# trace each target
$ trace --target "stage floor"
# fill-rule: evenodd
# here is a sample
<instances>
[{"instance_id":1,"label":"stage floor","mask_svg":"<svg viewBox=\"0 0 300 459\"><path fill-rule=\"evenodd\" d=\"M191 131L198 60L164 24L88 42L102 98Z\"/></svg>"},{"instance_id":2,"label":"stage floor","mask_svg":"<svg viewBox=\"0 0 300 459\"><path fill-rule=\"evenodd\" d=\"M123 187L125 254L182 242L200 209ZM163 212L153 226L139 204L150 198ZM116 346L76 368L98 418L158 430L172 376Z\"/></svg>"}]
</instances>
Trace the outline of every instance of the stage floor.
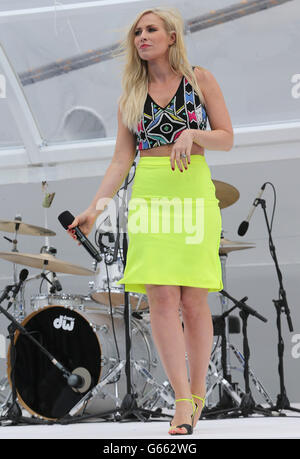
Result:
<instances>
[{"instance_id":1,"label":"stage floor","mask_svg":"<svg viewBox=\"0 0 300 459\"><path fill-rule=\"evenodd\" d=\"M173 437L167 434L169 423L165 419L161 421L151 420L146 422L134 421L110 422L100 420L86 421L76 424L62 425L57 423L53 425L20 425L16 426L8 425L4 425L0 427L0 439L103 439L107 440L112 439L174 439L179 440L179 436ZM199 421L192 436L184 436L181 438L193 440L206 439L300 439L300 413L289 411L284 411L287 417L264 417L257 415L246 418L210 420L203 420ZM300 408L300 404L293 404L294 407Z\"/></svg>"}]
</instances>

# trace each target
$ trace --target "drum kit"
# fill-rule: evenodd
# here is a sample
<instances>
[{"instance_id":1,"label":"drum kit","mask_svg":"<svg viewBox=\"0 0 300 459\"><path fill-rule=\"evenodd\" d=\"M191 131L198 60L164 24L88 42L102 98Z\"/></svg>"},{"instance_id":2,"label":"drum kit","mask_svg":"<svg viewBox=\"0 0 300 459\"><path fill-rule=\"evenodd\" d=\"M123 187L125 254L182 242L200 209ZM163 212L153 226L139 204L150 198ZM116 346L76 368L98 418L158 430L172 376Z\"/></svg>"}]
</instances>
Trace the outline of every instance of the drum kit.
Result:
<instances>
[{"instance_id":1,"label":"drum kit","mask_svg":"<svg viewBox=\"0 0 300 459\"><path fill-rule=\"evenodd\" d=\"M14 240L3 237L13 244L12 252L0 252L0 258L13 264L14 286L18 285L17 264L40 270L38 274L26 279L20 286L20 292L9 302L13 306L12 319L15 323L7 356L7 374L0 382L0 396L3 400L0 409L2 419L10 418L12 406L18 401L22 408L34 418L47 422L60 422L72 418L81 419L84 415L118 420L118 410L126 393L126 383L123 369L128 361L124 332L124 288L116 283L123 276L123 263L120 255L114 262L114 248L97 243L104 256L98 267L94 262L93 270L58 259L55 247L43 246L39 254L20 253L17 248L17 235L24 235L54 237L55 233L48 229L25 223L17 218L11 221L0 220L0 231L16 234ZM163 415L162 409L174 409L174 394L165 374L153 344L151 332L148 300L145 294L128 293L130 308L130 367L132 374L132 385L139 408L150 413L156 408L158 415ZM234 353L241 363L241 354L230 342L230 322L228 314L225 320L224 333L226 360L219 346L212 354L207 381L212 381L207 393L207 399L217 385L237 404L241 402L241 393L231 386L230 373L230 353ZM64 294L56 273L94 278L89 284L89 294ZM221 263L224 289L226 290L226 260L230 252L255 248L254 244L225 239L222 232L219 253ZM239 199L239 191L227 183L213 180L220 209L228 207ZM25 290L28 282L37 279L47 282L47 292L31 296L29 314L26 308ZM269 402L270 398L250 369L250 375L256 387ZM228 297L220 294L222 314L226 315L228 311Z\"/></svg>"},{"instance_id":2,"label":"drum kit","mask_svg":"<svg viewBox=\"0 0 300 459\"><path fill-rule=\"evenodd\" d=\"M39 273L25 280L20 289L19 296L10 301L13 311L11 317L26 331L15 326L13 341L15 360L13 365L11 359L11 344L7 353L7 375L0 380L0 395L2 399L0 410L1 419L13 418L16 422L16 412L12 410L12 397L15 388L18 401L22 408L34 418L49 422L56 422L68 417L98 416L104 417L106 413L117 413L126 389L125 377L122 371L126 361L122 299L123 295L120 287L113 284L122 277L120 259L114 264L108 264L110 281L104 277L104 265L92 270L58 259L54 247L43 246L40 254L20 253L17 249L17 235L24 234L34 236L56 236L53 231L16 220L8 221L0 220L0 231L16 233L13 241L5 236L13 245L13 250L9 252L0 252L0 258L13 264L14 286L18 284L17 277L16 264L37 269ZM151 334L148 305L144 295L131 293L130 298L132 309L130 324L132 344L131 349L132 385L138 395L140 407L147 413L148 409L161 407L172 408L174 401L173 392L167 380L154 347ZM89 286L89 294L64 294L56 273L91 277L95 279ZM29 282L38 279L46 280L48 288L46 293L40 292L30 298L30 312L26 311L25 290ZM66 383L64 372L49 359L49 353L66 371L68 378ZM38 343L31 341L30 337L34 338ZM13 368L14 378L10 376ZM18 414L18 419L25 419ZM39 348L40 343L44 349Z\"/></svg>"}]
</instances>

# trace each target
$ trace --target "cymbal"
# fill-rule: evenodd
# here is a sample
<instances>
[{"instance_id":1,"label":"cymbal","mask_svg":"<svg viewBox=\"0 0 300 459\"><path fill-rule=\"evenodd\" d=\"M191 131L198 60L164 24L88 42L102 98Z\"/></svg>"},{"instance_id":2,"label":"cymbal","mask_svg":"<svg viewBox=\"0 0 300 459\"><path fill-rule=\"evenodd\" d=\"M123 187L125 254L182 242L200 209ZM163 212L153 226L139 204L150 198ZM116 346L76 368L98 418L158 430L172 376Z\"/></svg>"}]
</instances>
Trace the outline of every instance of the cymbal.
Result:
<instances>
[{"instance_id":1,"label":"cymbal","mask_svg":"<svg viewBox=\"0 0 300 459\"><path fill-rule=\"evenodd\" d=\"M239 192L234 186L224 182L216 180L212 180L215 186L216 190L216 197L219 201L219 207L221 208L225 208L235 203L239 198L240 194Z\"/></svg>"},{"instance_id":2,"label":"cymbal","mask_svg":"<svg viewBox=\"0 0 300 459\"><path fill-rule=\"evenodd\" d=\"M41 236L54 236L57 234L56 233L46 228L41 227L25 223L21 221L17 220L0 220L0 231L15 233L16 231L16 225L19 224L18 233L26 235Z\"/></svg>"},{"instance_id":3,"label":"cymbal","mask_svg":"<svg viewBox=\"0 0 300 459\"><path fill-rule=\"evenodd\" d=\"M227 239L223 238L221 238L220 242L219 255L226 254L232 251L243 250L252 248L256 248L254 243L235 241L231 241Z\"/></svg>"},{"instance_id":4,"label":"cymbal","mask_svg":"<svg viewBox=\"0 0 300 459\"><path fill-rule=\"evenodd\" d=\"M4 259L13 263L19 264L35 268L40 270L45 269L48 271L64 273L76 275L89 276L95 274L95 272L86 268L63 261L58 259L52 255L46 253L36 254L31 254L15 252L0 252L0 258Z\"/></svg>"}]
</instances>

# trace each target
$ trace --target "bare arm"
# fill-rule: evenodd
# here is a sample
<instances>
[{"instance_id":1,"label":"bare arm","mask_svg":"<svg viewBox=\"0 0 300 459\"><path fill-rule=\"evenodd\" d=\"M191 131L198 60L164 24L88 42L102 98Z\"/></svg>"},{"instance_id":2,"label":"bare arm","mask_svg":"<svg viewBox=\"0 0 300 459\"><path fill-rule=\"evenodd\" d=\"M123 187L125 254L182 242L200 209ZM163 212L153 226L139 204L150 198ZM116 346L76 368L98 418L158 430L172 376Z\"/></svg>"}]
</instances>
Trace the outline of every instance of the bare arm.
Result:
<instances>
[{"instance_id":1,"label":"bare arm","mask_svg":"<svg viewBox=\"0 0 300 459\"><path fill-rule=\"evenodd\" d=\"M101 213L120 188L125 178L129 172L135 158L135 139L133 133L123 124L120 108L118 108L118 129L115 150L112 160L105 174L100 186L96 194L89 207L93 211L97 210L97 213Z\"/></svg>"},{"instance_id":2,"label":"bare arm","mask_svg":"<svg viewBox=\"0 0 300 459\"><path fill-rule=\"evenodd\" d=\"M81 231L87 236L91 231L94 224L97 218L109 203L121 186L131 167L135 158L135 138L133 133L124 125L119 106L118 109L118 129L115 149L113 157L111 162L105 173L104 177L98 190L91 203L87 209L75 218L69 228L70 235L76 240L76 237L73 228L76 226L80 226Z\"/></svg>"},{"instance_id":3,"label":"bare arm","mask_svg":"<svg viewBox=\"0 0 300 459\"><path fill-rule=\"evenodd\" d=\"M209 121L211 127L211 131L206 131L194 129L191 130L193 134L193 141L208 150L223 150L228 151L232 148L234 137L232 125L229 113L220 87L212 73L208 69L202 70L196 68L195 73L199 85L204 95L206 108Z\"/></svg>"}]
</instances>

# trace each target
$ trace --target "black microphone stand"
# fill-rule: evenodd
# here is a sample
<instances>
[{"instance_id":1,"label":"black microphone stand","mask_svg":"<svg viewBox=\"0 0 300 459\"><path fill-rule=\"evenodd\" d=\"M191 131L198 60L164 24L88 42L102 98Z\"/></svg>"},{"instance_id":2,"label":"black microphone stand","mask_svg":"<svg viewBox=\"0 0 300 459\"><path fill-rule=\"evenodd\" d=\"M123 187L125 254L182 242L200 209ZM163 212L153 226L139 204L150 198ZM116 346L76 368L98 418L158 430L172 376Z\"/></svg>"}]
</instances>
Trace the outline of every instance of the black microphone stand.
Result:
<instances>
[{"instance_id":1,"label":"black microphone stand","mask_svg":"<svg viewBox=\"0 0 300 459\"><path fill-rule=\"evenodd\" d=\"M15 287L13 286L6 286L2 295L0 298L0 313L3 313L11 323L8 327L10 342L10 379L12 390L12 402L9 407L5 416L0 416L0 422L7 421L12 421L13 426L21 423L30 424L53 424L53 421L43 421L39 419L26 417L22 416L22 412L17 402L17 392L15 380L16 354L15 337L15 333L17 330L35 344L50 360L52 364L56 366L58 370L62 372L62 376L67 379L69 386L73 387L77 387L78 382L77 375L74 375L65 368L61 363L56 360L54 356L43 347L11 314L1 306L1 304L4 300L9 298L9 292Z\"/></svg>"},{"instance_id":2,"label":"black microphone stand","mask_svg":"<svg viewBox=\"0 0 300 459\"><path fill-rule=\"evenodd\" d=\"M269 247L271 255L274 261L279 284L279 299L273 301L276 310L277 320L276 319L278 334L278 356L279 360L278 369L280 381L280 392L277 397L276 406L270 408L273 410L279 411L284 409L297 412L300 412L300 409L295 408L290 406L290 403L286 391L284 380L284 367L283 363L284 347L284 343L282 335L281 318L281 313L285 313L286 315L289 331L293 333L293 327L289 309L285 290L283 286L282 275L279 266L275 246L273 242L270 226L266 210L266 201L263 199L257 199L257 205L260 204L263 210L269 236Z\"/></svg>"},{"instance_id":3,"label":"black microphone stand","mask_svg":"<svg viewBox=\"0 0 300 459\"><path fill-rule=\"evenodd\" d=\"M229 295L226 291L222 290L220 293L232 301L235 305L230 309L224 312L217 320L223 321L237 306L240 310L240 316L242 320L243 345L244 365L244 370L245 392L242 396L240 406L221 410L212 408L203 410L203 418L222 417L228 415L231 417L241 417L239 416L247 417L252 414L256 413L270 417L273 416L269 410L257 405L254 400L250 389L249 378L249 364L250 352L247 331L247 323L249 315L256 317L266 323L267 319L261 315L251 307L245 304L247 297L246 297L239 301Z\"/></svg>"}]
</instances>

